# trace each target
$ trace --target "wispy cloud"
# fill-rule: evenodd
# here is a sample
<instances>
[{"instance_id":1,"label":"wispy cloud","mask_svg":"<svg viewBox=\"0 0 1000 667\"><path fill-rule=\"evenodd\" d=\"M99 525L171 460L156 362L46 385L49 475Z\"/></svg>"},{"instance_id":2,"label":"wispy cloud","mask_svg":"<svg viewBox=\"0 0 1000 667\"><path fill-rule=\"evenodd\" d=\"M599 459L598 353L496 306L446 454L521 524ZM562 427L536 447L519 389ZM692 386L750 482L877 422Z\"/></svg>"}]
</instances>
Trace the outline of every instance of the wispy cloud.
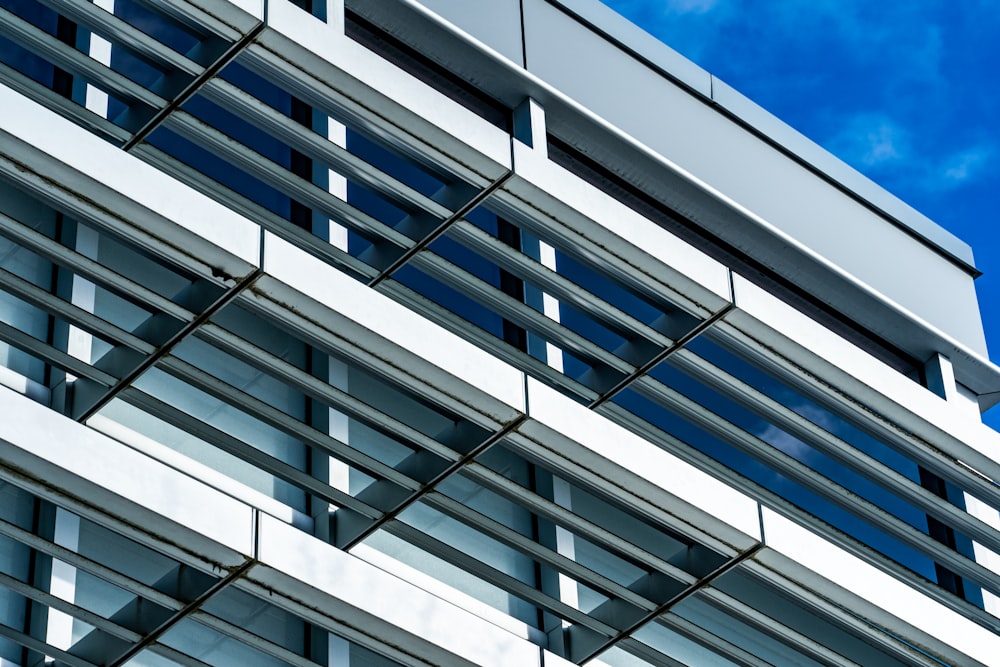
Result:
<instances>
[{"instance_id":1,"label":"wispy cloud","mask_svg":"<svg viewBox=\"0 0 1000 667\"><path fill-rule=\"evenodd\" d=\"M907 183L926 192L944 192L975 183L987 175L994 164L997 151L992 142L984 141L954 151L951 145L920 136L886 114L875 112L861 112L850 116L840 123L829 122L832 136L822 143L830 150L850 164L888 185Z\"/></svg>"},{"instance_id":2,"label":"wispy cloud","mask_svg":"<svg viewBox=\"0 0 1000 667\"><path fill-rule=\"evenodd\" d=\"M664 3L666 11L677 14L704 14L716 8L719 4L719 0L668 0Z\"/></svg>"},{"instance_id":3,"label":"wispy cloud","mask_svg":"<svg viewBox=\"0 0 1000 667\"><path fill-rule=\"evenodd\" d=\"M982 175L992 162L995 151L991 145L981 145L960 152L952 156L950 160L945 163L945 167L942 175L946 182L957 185L976 178Z\"/></svg>"},{"instance_id":4,"label":"wispy cloud","mask_svg":"<svg viewBox=\"0 0 1000 667\"><path fill-rule=\"evenodd\" d=\"M722 4L722 0L662 0L658 2L651 2L647 0L613 0L606 3L622 14L631 17L647 29L655 32L657 28L656 20L673 15L692 14L699 15L708 13Z\"/></svg>"},{"instance_id":5,"label":"wispy cloud","mask_svg":"<svg viewBox=\"0 0 1000 667\"><path fill-rule=\"evenodd\" d=\"M875 168L893 165L909 158L911 142L909 132L885 114L874 112L864 112L853 115L838 128L835 128L832 138L824 142L827 147L850 163Z\"/></svg>"}]
</instances>

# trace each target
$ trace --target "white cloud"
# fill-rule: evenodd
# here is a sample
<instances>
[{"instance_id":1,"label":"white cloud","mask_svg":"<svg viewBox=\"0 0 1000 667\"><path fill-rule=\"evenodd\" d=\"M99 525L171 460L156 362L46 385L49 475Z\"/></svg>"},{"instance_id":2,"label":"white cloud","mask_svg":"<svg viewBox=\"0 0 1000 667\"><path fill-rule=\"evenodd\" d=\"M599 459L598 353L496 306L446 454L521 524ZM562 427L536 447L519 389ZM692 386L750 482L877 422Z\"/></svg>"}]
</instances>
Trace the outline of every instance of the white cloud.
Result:
<instances>
[{"instance_id":1,"label":"white cloud","mask_svg":"<svg viewBox=\"0 0 1000 667\"><path fill-rule=\"evenodd\" d=\"M862 113L852 116L826 144L828 149L854 165L864 168L876 168L897 164L907 159L910 153L910 137L907 131L887 116L875 113Z\"/></svg>"},{"instance_id":2,"label":"white cloud","mask_svg":"<svg viewBox=\"0 0 1000 667\"><path fill-rule=\"evenodd\" d=\"M676 14L704 14L714 9L718 4L718 0L668 0L665 4L668 12Z\"/></svg>"},{"instance_id":3,"label":"white cloud","mask_svg":"<svg viewBox=\"0 0 1000 667\"><path fill-rule=\"evenodd\" d=\"M900 128L890 123L882 123L868 131L864 136L859 138L862 150L861 159L864 164L874 166L886 162L896 161L902 157L901 141L902 135Z\"/></svg>"},{"instance_id":4,"label":"white cloud","mask_svg":"<svg viewBox=\"0 0 1000 667\"><path fill-rule=\"evenodd\" d=\"M889 188L915 188L925 192L944 192L972 183L988 172L997 153L996 147L988 142L972 145L956 151L910 129L881 113L860 113L843 122L830 140L824 144L827 149Z\"/></svg>"},{"instance_id":5,"label":"white cloud","mask_svg":"<svg viewBox=\"0 0 1000 667\"><path fill-rule=\"evenodd\" d=\"M961 151L951 156L945 163L943 178L946 184L958 185L976 177L990 161L994 152L991 146L983 145Z\"/></svg>"}]
</instances>

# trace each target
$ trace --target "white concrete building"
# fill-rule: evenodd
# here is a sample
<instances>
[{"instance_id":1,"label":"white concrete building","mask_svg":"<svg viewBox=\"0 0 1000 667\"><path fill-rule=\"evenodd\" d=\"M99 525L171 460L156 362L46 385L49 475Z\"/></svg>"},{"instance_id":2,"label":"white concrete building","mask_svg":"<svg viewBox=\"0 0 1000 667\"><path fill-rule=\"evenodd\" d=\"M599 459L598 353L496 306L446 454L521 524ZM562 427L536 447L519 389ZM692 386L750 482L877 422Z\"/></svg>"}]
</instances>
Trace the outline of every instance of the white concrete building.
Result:
<instances>
[{"instance_id":1,"label":"white concrete building","mask_svg":"<svg viewBox=\"0 0 1000 667\"><path fill-rule=\"evenodd\" d=\"M303 8L281 0L2 0L0 18L0 665L478 666L1000 665L1000 436L979 419L1000 395L1000 369L989 362L973 282L978 270L966 245L594 0L333 0Z\"/></svg>"}]
</instances>

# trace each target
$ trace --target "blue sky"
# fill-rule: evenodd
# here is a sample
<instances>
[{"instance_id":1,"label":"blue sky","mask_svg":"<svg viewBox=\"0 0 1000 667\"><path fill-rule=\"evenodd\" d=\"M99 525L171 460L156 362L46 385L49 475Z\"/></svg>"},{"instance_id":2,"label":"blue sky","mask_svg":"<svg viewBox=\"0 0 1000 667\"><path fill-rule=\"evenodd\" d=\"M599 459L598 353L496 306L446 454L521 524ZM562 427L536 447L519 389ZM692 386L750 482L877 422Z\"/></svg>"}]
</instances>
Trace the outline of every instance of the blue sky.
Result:
<instances>
[{"instance_id":1,"label":"blue sky","mask_svg":"<svg viewBox=\"0 0 1000 667\"><path fill-rule=\"evenodd\" d=\"M1000 64L1000 3L992 0L768 0L603 0L606 4L737 89L973 246L978 268L985 274L976 281L991 358L1000 362L1000 88L997 70ZM1000 407L988 414L990 424L1000 428Z\"/></svg>"}]
</instances>

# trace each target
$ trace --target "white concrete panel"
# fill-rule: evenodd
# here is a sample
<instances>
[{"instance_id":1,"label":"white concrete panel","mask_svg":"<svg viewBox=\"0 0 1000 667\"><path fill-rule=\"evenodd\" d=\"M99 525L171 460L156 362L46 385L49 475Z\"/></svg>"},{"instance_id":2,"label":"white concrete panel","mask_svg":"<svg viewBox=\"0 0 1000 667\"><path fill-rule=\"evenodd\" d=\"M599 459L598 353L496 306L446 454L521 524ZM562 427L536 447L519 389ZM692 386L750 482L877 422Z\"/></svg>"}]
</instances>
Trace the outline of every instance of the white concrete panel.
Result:
<instances>
[{"instance_id":1,"label":"white concrete panel","mask_svg":"<svg viewBox=\"0 0 1000 667\"><path fill-rule=\"evenodd\" d=\"M723 306L730 300L730 288L727 268L599 189L589 184L526 146L514 143L515 178L504 186L504 190L532 199L533 203L565 226L566 235L580 235L604 252L622 260L648 274L700 306L700 314L705 316ZM530 186L526 191L520 180Z\"/></svg>"},{"instance_id":2,"label":"white concrete panel","mask_svg":"<svg viewBox=\"0 0 1000 667\"><path fill-rule=\"evenodd\" d=\"M235 276L247 271L247 265L256 265L260 253L259 227L228 208L90 133L82 132L79 127L11 89L0 85L0 139L4 144L4 152L13 160L29 166L45 177L58 179L59 184L86 201L99 201L123 218L122 224L130 224L164 244L165 251L189 253L208 257L232 256L228 263L218 268ZM148 212L143 215L137 210L141 208Z\"/></svg>"},{"instance_id":3,"label":"white concrete panel","mask_svg":"<svg viewBox=\"0 0 1000 667\"><path fill-rule=\"evenodd\" d=\"M277 518L302 530L311 530L312 519L308 516L266 494L250 487L231 477L185 455L173 448L151 439L101 414L97 414L86 421L88 426L146 455L187 476L200 481L239 501Z\"/></svg>"},{"instance_id":4,"label":"white concrete panel","mask_svg":"<svg viewBox=\"0 0 1000 667\"><path fill-rule=\"evenodd\" d=\"M199 22L210 26L228 38L234 41L264 20L266 0L175 0L171 3L180 13L196 16ZM214 21L208 20L210 16Z\"/></svg>"},{"instance_id":5,"label":"white concrete panel","mask_svg":"<svg viewBox=\"0 0 1000 667\"><path fill-rule=\"evenodd\" d=\"M472 664L487 667L533 666L539 664L539 647L533 644L366 562L296 530L270 517L262 516L259 527L259 559L263 564L280 571L338 601L338 605L323 604L321 608L335 619L351 612L345 606L374 617L398 629L391 637L383 636L393 645L418 656L422 649L417 637L455 655L454 664ZM255 570L250 578L260 576Z\"/></svg>"},{"instance_id":6,"label":"white concrete panel","mask_svg":"<svg viewBox=\"0 0 1000 667\"><path fill-rule=\"evenodd\" d=\"M448 374L461 381L467 392L476 390L509 407L496 413L499 418L505 420L525 411L524 380L521 372L454 334L362 284L284 240L267 232L265 239L264 270L268 275L336 313L340 314L375 335L363 343L367 346L376 345L378 336L398 347L400 351L384 350L385 354L397 357L401 368L407 368L406 352L429 363L424 372L440 376Z\"/></svg>"},{"instance_id":7,"label":"white concrete panel","mask_svg":"<svg viewBox=\"0 0 1000 667\"><path fill-rule=\"evenodd\" d=\"M1000 637L906 584L765 507L761 509L766 549L754 559L768 563L767 551L776 552L818 575L813 581L805 582L824 596L863 616L871 615L869 605L884 612L869 619L917 646L935 644L929 647L934 651L953 649L969 656L985 665L995 665L1000 652ZM905 623L927 634L922 636L908 632Z\"/></svg>"},{"instance_id":8,"label":"white concrete panel","mask_svg":"<svg viewBox=\"0 0 1000 667\"><path fill-rule=\"evenodd\" d=\"M541 649L542 657L541 667L571 667L577 664L558 656L550 651ZM596 667L599 663L593 661L590 661L586 664Z\"/></svg>"},{"instance_id":9,"label":"white concrete panel","mask_svg":"<svg viewBox=\"0 0 1000 667\"><path fill-rule=\"evenodd\" d=\"M246 14L259 20L264 20L265 0L228 0L228 2ZM217 11L216 13L222 16L230 15L230 12L224 11ZM222 5L221 1L217 0L220 6Z\"/></svg>"},{"instance_id":10,"label":"white concrete panel","mask_svg":"<svg viewBox=\"0 0 1000 667\"><path fill-rule=\"evenodd\" d=\"M350 549L351 555L362 560L439 598L471 613L510 633L519 638L537 643L544 640L544 634L539 630L460 590L439 579L398 560L363 542Z\"/></svg>"},{"instance_id":11,"label":"white concrete panel","mask_svg":"<svg viewBox=\"0 0 1000 667\"><path fill-rule=\"evenodd\" d=\"M760 526L757 502L724 483L558 392L529 377L528 382L528 403L530 420L517 429L539 443L534 455L550 458L552 454L544 452L542 448L553 448L554 454L565 458L562 464L571 468L582 468L598 479L608 480L608 492L617 493L612 485L643 500L652 502L696 529L716 538L740 551L760 541Z\"/></svg>"},{"instance_id":12,"label":"white concrete panel","mask_svg":"<svg viewBox=\"0 0 1000 667\"><path fill-rule=\"evenodd\" d=\"M258 40L258 45L277 52L293 77L311 77L310 86L320 91L331 86L337 91L333 99L348 97L349 103L364 105L368 118L391 123L411 136L409 140L430 155L441 152L473 171L480 179L495 180L510 167L509 135L464 107L285 0L269 0L268 28Z\"/></svg>"},{"instance_id":13,"label":"white concrete panel","mask_svg":"<svg viewBox=\"0 0 1000 667\"><path fill-rule=\"evenodd\" d=\"M1000 531L1000 513L995 508L966 493L963 496L967 512ZM973 542L973 548L974 560L991 571L1000 573L1000 554L995 552L976 542ZM985 610L996 616L1000 617L1000 596L985 590L982 592Z\"/></svg>"},{"instance_id":14,"label":"white concrete panel","mask_svg":"<svg viewBox=\"0 0 1000 667\"><path fill-rule=\"evenodd\" d=\"M18 416L0 421L0 474L17 479L22 475L43 481L61 495L78 500L130 525L147 527L172 544L184 544L191 530L242 554L252 554L253 509L203 483L180 473L90 428L80 424L6 388L0 388L0 414ZM152 514L170 520L149 523Z\"/></svg>"},{"instance_id":15,"label":"white concrete panel","mask_svg":"<svg viewBox=\"0 0 1000 667\"><path fill-rule=\"evenodd\" d=\"M35 401L46 405L49 403L51 392L49 388L4 366L0 366L0 385L11 389L30 398Z\"/></svg>"}]
</instances>

